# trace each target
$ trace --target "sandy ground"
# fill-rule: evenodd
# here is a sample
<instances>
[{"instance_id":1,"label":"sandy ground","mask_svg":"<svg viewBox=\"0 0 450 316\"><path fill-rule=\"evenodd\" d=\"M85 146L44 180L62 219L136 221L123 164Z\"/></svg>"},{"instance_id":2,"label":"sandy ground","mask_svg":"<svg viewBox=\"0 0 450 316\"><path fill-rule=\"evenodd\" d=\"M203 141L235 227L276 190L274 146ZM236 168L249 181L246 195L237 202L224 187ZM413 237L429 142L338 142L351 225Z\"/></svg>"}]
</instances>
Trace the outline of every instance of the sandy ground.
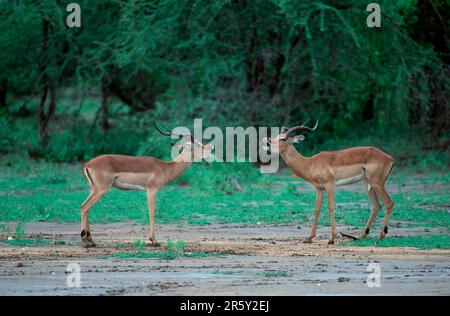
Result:
<instances>
[{"instance_id":1,"label":"sandy ground","mask_svg":"<svg viewBox=\"0 0 450 316\"><path fill-rule=\"evenodd\" d=\"M91 225L93 236L99 247L86 249L79 246L79 224L42 223L29 223L24 226L28 236L65 241L64 245L21 247L14 247L0 244L0 295L450 295L450 250L420 250L412 248L352 247L340 245L327 245L328 227L319 228L317 241L312 244L302 244L302 238L307 235L309 228L292 225L275 226L271 225L217 225L195 226L157 225L157 235L163 244L168 240L185 240L187 251L217 252L210 256L202 258L177 258L173 260L151 259L120 259L112 256L116 252L132 251L132 241L148 238L147 226L131 223L103 224ZM81 268L81 288L67 287L66 279L71 275L65 272L69 263L79 263ZM366 270L371 263L380 264L380 287L369 287L367 281L371 273ZM397 235L434 234L440 232L435 230L415 230L403 228L392 228L390 234ZM339 226L338 231L358 234L354 228ZM267 276L267 271L275 271L275 276ZM130 243L126 249L118 249L125 243Z\"/></svg>"}]
</instances>

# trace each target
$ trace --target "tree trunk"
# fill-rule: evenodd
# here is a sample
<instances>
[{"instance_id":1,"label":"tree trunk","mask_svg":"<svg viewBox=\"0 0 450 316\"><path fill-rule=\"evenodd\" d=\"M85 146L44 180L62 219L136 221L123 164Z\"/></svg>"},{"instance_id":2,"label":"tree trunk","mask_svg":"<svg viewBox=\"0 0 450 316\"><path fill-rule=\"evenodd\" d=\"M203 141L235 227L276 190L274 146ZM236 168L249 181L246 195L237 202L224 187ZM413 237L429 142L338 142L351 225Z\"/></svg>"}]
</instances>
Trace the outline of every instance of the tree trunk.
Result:
<instances>
[{"instance_id":1,"label":"tree trunk","mask_svg":"<svg viewBox=\"0 0 450 316\"><path fill-rule=\"evenodd\" d=\"M4 78L0 83L0 109L2 108L6 109L7 107L6 101L8 85L8 79Z\"/></svg>"},{"instance_id":2,"label":"tree trunk","mask_svg":"<svg viewBox=\"0 0 450 316\"><path fill-rule=\"evenodd\" d=\"M38 116L39 120L39 130L40 142L42 146L47 146L48 140L48 125L50 120L53 116L56 108L56 88L53 83L50 87L49 83L50 79L46 73L47 63L49 59L48 56L48 37L50 24L48 19L42 20L43 34L43 45L42 60L39 66L42 77L42 92L40 101L39 106L39 112ZM48 108L46 111L46 106L47 96L50 91L50 98Z\"/></svg>"},{"instance_id":3,"label":"tree trunk","mask_svg":"<svg viewBox=\"0 0 450 316\"><path fill-rule=\"evenodd\" d=\"M45 85L44 88L39 106L39 129L40 141L43 146L47 146L48 142L48 127L50 119L53 117L56 109L56 89L53 84L49 89L48 85ZM50 98L48 104L48 108L46 111L45 107L48 91L50 92Z\"/></svg>"},{"instance_id":4,"label":"tree trunk","mask_svg":"<svg viewBox=\"0 0 450 316\"><path fill-rule=\"evenodd\" d=\"M108 122L108 91L107 87L105 83L102 83L102 89L101 112L101 127L103 131L105 131L110 128L110 124Z\"/></svg>"},{"instance_id":5,"label":"tree trunk","mask_svg":"<svg viewBox=\"0 0 450 316\"><path fill-rule=\"evenodd\" d=\"M270 97L272 97L276 94L279 84L281 78L281 74L283 67L285 63L285 58L284 54L280 53L279 53L277 58L276 61L274 74L273 74L271 82L269 86L269 93Z\"/></svg>"},{"instance_id":6,"label":"tree trunk","mask_svg":"<svg viewBox=\"0 0 450 316\"><path fill-rule=\"evenodd\" d=\"M250 46L247 53L246 64L247 92L253 92L255 88L255 76L256 72L254 69L255 62L254 59L255 50L257 46L257 32L255 26L252 26L252 37L250 41ZM252 16L253 23L256 23L257 19L256 15Z\"/></svg>"}]
</instances>

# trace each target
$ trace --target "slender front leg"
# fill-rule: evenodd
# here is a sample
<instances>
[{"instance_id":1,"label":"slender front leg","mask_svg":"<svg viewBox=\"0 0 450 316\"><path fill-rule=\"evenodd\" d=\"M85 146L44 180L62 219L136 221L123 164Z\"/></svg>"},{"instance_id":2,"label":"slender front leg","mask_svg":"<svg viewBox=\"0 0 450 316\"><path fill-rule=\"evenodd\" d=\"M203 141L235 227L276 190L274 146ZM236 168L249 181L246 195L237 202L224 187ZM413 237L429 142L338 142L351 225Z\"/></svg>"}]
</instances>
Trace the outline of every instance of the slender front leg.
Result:
<instances>
[{"instance_id":1,"label":"slender front leg","mask_svg":"<svg viewBox=\"0 0 450 316\"><path fill-rule=\"evenodd\" d=\"M328 204L332 228L332 233L329 241L328 244L334 244L334 240L336 236L336 226L334 214L334 207L335 202L334 193L334 186L327 187Z\"/></svg>"},{"instance_id":2,"label":"slender front leg","mask_svg":"<svg viewBox=\"0 0 450 316\"><path fill-rule=\"evenodd\" d=\"M319 189L318 189L316 194L316 198L314 215L314 219L310 234L308 238L303 242L308 243L312 243L312 239L316 236L316 233L319 215L321 210L324 195L323 190Z\"/></svg>"},{"instance_id":3,"label":"slender front leg","mask_svg":"<svg viewBox=\"0 0 450 316\"><path fill-rule=\"evenodd\" d=\"M95 247L96 245L92 238L89 223L89 211L99 200L107 191L107 189L99 190L93 188L89 196L86 200L81 207L81 236L84 247Z\"/></svg>"},{"instance_id":4,"label":"slender front leg","mask_svg":"<svg viewBox=\"0 0 450 316\"><path fill-rule=\"evenodd\" d=\"M150 228L150 241L152 245L152 246L157 247L159 246L159 243L157 243L155 235L155 221L156 201L157 191L152 189L147 189L147 195L149 212Z\"/></svg>"}]
</instances>

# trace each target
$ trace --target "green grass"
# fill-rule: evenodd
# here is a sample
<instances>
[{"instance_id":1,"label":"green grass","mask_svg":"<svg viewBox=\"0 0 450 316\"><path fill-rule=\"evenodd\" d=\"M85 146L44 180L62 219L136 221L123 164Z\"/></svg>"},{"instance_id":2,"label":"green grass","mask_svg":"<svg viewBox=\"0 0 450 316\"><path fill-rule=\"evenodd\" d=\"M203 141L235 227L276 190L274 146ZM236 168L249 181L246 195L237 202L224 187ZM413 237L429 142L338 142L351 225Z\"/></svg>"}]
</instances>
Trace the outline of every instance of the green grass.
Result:
<instances>
[{"instance_id":1,"label":"green grass","mask_svg":"<svg viewBox=\"0 0 450 316\"><path fill-rule=\"evenodd\" d=\"M182 240L176 241L169 240L163 249L161 250L146 251L146 246L144 242L137 239L133 244L133 251L129 252L122 252L112 255L117 258L124 259L149 259L153 258L165 260L171 260L182 257L185 258L203 258L211 256L218 255L214 253L200 252L185 252L185 242ZM122 244L121 249L125 248Z\"/></svg>"},{"instance_id":2,"label":"green grass","mask_svg":"<svg viewBox=\"0 0 450 316\"><path fill-rule=\"evenodd\" d=\"M391 247L412 247L422 249L450 249L450 236L446 235L443 236L439 235L431 235L429 236L401 237L391 237L380 240L373 238L369 238L361 240L357 240L349 243L344 243L340 245L346 245L366 247L368 246Z\"/></svg>"},{"instance_id":3,"label":"green grass","mask_svg":"<svg viewBox=\"0 0 450 316\"><path fill-rule=\"evenodd\" d=\"M166 251L144 251L140 252L128 252L118 253L113 256L115 257L125 259L149 259L153 258L165 260L171 260L182 257L183 258L202 258L209 257L215 254L210 253L202 252L188 252L178 253Z\"/></svg>"},{"instance_id":4,"label":"green grass","mask_svg":"<svg viewBox=\"0 0 450 316\"><path fill-rule=\"evenodd\" d=\"M4 224L0 224L0 231L2 236L8 236L2 240L0 237L0 244L6 244L12 246L22 247L29 246L44 246L51 245L52 241L47 239L37 238L25 238L25 231L23 222L17 222L13 232L9 226ZM55 243L57 245L62 243L66 244L60 240L56 240Z\"/></svg>"},{"instance_id":5,"label":"green grass","mask_svg":"<svg viewBox=\"0 0 450 316\"><path fill-rule=\"evenodd\" d=\"M240 275L244 273L244 271L240 270L223 270L217 269L213 271L212 270L212 274L216 274L233 275Z\"/></svg>"},{"instance_id":6,"label":"green grass","mask_svg":"<svg viewBox=\"0 0 450 316\"><path fill-rule=\"evenodd\" d=\"M265 271L257 274L267 278L285 277L291 276L285 271Z\"/></svg>"},{"instance_id":7,"label":"green grass","mask_svg":"<svg viewBox=\"0 0 450 316\"><path fill-rule=\"evenodd\" d=\"M282 224L291 223L309 227L312 222L315 194L303 180L291 177L290 172L284 171L277 174L260 174L258 169L247 163L196 163L179 179L168 185L158 194L156 223L167 223L185 225L206 225L214 223ZM16 159L7 155L0 165L3 174L0 178L0 222L50 221L69 222L79 222L80 214L79 208L88 194L88 186L82 174L80 164L55 164ZM435 227L450 231L450 203L448 196L450 185L450 171L438 171L428 170L418 175L417 170L396 168L388 182L397 189L390 195L396 203L393 210L392 221L401 221L402 227ZM89 215L91 223L101 223L135 221L141 223L149 223L145 192L112 190L94 206ZM367 196L362 185L361 190L353 192L338 190L336 194L336 209L335 214L337 223L358 227L362 229L369 215L369 205ZM319 222L319 226L329 226L330 223L325 199ZM235 192L229 181L231 176L236 176L244 192ZM385 214L383 210L377 217L379 222Z\"/></svg>"},{"instance_id":8,"label":"green grass","mask_svg":"<svg viewBox=\"0 0 450 316\"><path fill-rule=\"evenodd\" d=\"M0 240L0 243L5 244L12 246L22 247L43 246L47 246L52 244L51 240L36 238L25 238L21 239L15 239L11 240L3 239Z\"/></svg>"}]
</instances>

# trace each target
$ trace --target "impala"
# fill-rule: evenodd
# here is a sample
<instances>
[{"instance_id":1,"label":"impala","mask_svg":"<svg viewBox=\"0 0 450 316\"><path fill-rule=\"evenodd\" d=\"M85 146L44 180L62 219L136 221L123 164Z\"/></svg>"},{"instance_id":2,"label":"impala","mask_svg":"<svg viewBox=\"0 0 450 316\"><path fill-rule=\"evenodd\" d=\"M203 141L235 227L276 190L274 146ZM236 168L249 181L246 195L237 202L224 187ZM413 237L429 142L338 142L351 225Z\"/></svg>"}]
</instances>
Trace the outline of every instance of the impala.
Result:
<instances>
[{"instance_id":1,"label":"impala","mask_svg":"<svg viewBox=\"0 0 450 316\"><path fill-rule=\"evenodd\" d=\"M383 226L379 238L384 238L388 231L388 224L394 203L385 189L385 183L391 172L394 165L393 158L379 149L372 147L356 147L335 151L325 151L311 157L304 157L294 148L293 144L304 141L306 132L314 132L318 125L318 120L313 128L305 126L306 122L302 125L291 128L283 127L280 134L272 139L266 137L263 141L265 147L275 153L279 153L295 175L311 183L317 189L315 206L314 219L309 237L304 242L311 243L316 234L318 220L325 192L328 197L328 206L332 229L331 236L328 243L333 245L336 234L336 225L334 216L335 186L345 185L361 181L365 182L371 208L371 214L362 233L359 238L363 239L369 234L370 228L382 206L378 198L380 197L386 209ZM301 134L295 136L296 132Z\"/></svg>"},{"instance_id":2,"label":"impala","mask_svg":"<svg viewBox=\"0 0 450 316\"><path fill-rule=\"evenodd\" d=\"M95 244L92 238L88 217L89 211L108 191L112 187L124 190L140 190L147 191L147 195L150 223L150 241L153 246L158 246L155 235L155 217L157 192L161 190L164 186L180 176L192 165L193 161L204 158L208 158L212 156L213 146L209 144L205 145L195 140L191 134L176 134L170 131L166 127L163 131L155 124L156 129L162 134L166 136L176 136L181 137L182 141L178 142L176 146L181 150L180 154L172 161L168 162L152 157L139 157L120 155L102 155L94 158L84 165L83 173L90 187L90 194L81 206L81 236L84 247L94 247Z\"/></svg>"}]
</instances>

